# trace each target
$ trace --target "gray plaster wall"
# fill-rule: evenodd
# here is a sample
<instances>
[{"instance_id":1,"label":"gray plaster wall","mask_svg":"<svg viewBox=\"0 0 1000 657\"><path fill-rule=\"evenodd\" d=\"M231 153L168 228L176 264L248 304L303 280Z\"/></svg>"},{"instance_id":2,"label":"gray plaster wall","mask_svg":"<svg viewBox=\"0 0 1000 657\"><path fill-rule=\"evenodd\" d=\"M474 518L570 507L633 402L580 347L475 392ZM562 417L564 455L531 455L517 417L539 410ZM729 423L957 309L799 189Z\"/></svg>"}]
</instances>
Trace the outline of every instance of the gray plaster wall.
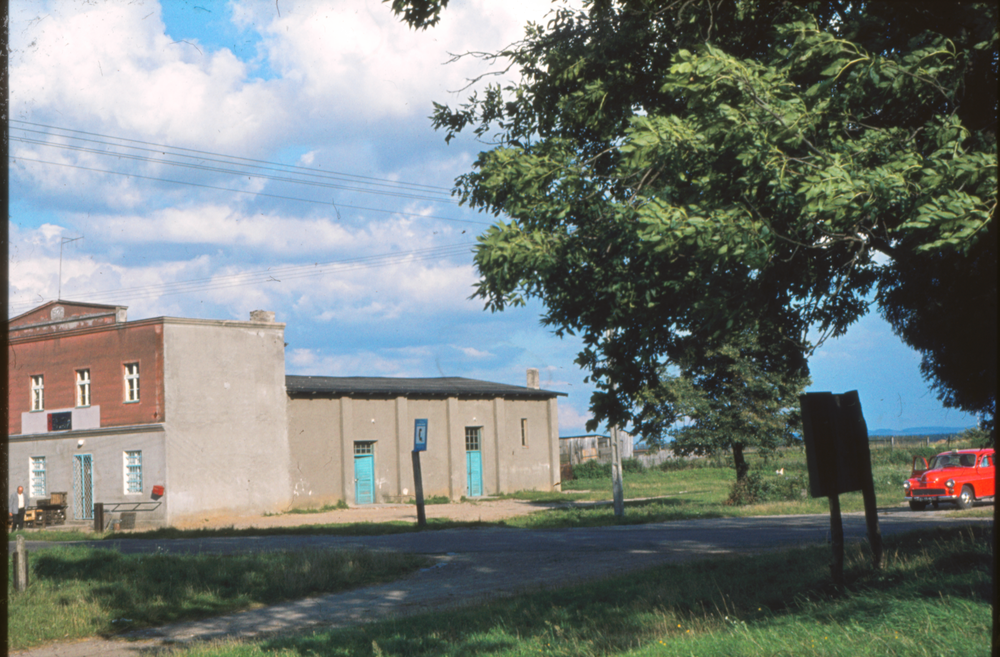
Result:
<instances>
[{"instance_id":1,"label":"gray plaster wall","mask_svg":"<svg viewBox=\"0 0 1000 657\"><path fill-rule=\"evenodd\" d=\"M415 496L412 460L414 419L428 419L427 451L420 453L424 497L445 496L454 500L468 495L465 434L467 427L479 427L482 433L481 452L484 496L520 490L551 490L559 488L557 400L509 400L501 398L465 399L410 399L405 397L366 399L345 397L295 396L288 400L288 431L291 456L290 473L294 507L317 508L343 501L356 504L354 484L354 446L356 442L374 442L376 503L394 502ZM526 446L521 443L521 418L527 419L529 438Z\"/></svg>"},{"instance_id":2,"label":"gray plaster wall","mask_svg":"<svg viewBox=\"0 0 1000 657\"><path fill-rule=\"evenodd\" d=\"M118 504L118 511L106 513L106 522L119 517L122 510L136 510L136 526L157 526L164 523L168 514L165 497L155 501L151 496L152 486L166 483L165 432L157 425L152 430L96 431L36 434L11 438L9 444L9 495L15 493L18 485L23 485L26 493L30 493L30 470L32 457L45 456L46 497L50 497L52 492L66 492L68 496L67 523L78 522L92 526L92 521L83 518L79 512L79 498L74 486L74 465L77 455L90 454L92 463L93 503L102 503L109 509ZM139 494L125 493L125 451L140 450L142 454L142 473L143 491ZM29 497L29 506L35 505L37 500Z\"/></svg>"},{"instance_id":3,"label":"gray plaster wall","mask_svg":"<svg viewBox=\"0 0 1000 657\"><path fill-rule=\"evenodd\" d=\"M203 321L166 318L164 325L164 393L166 409L168 497L170 501L168 522L177 523L231 514L257 514L286 510L291 503L284 364L284 323Z\"/></svg>"}]
</instances>

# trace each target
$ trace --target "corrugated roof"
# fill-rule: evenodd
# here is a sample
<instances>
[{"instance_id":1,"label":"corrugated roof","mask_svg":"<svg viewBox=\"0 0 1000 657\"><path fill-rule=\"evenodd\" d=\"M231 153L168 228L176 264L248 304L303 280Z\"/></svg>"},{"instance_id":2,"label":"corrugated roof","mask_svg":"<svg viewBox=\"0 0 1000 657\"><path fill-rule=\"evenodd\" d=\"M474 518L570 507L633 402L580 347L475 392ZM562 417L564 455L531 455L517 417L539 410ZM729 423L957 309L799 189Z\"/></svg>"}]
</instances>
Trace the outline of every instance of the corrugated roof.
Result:
<instances>
[{"instance_id":1,"label":"corrugated roof","mask_svg":"<svg viewBox=\"0 0 1000 657\"><path fill-rule=\"evenodd\" d=\"M366 377L334 377L286 375L286 388L289 394L320 394L398 396L423 397L514 397L546 399L567 395L563 393L457 377L422 378Z\"/></svg>"}]
</instances>

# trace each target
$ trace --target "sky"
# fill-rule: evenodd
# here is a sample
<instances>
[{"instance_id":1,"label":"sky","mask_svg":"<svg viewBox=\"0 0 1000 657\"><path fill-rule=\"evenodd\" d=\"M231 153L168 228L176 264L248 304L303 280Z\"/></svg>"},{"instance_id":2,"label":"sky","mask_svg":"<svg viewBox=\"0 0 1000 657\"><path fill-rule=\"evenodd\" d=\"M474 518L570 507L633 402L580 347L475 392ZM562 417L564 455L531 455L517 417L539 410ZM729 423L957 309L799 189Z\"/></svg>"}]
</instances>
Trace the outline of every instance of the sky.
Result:
<instances>
[{"instance_id":1,"label":"sky","mask_svg":"<svg viewBox=\"0 0 1000 657\"><path fill-rule=\"evenodd\" d=\"M472 295L477 278L471 248L493 218L459 206L449 194L454 182L489 145L461 135L448 145L428 120L435 102L456 106L484 82L470 81L496 68L460 53L493 51L521 38L526 20L541 21L552 5L542 0L470 0L452 3L436 28L413 32L377 0L185 1L10 0L10 199L9 314L14 317L55 298L128 306L129 319L165 316L246 320L255 309L272 310L285 327L287 373L339 376L464 377L524 386L527 368L539 368L543 388L567 394L558 401L561 435L584 434L592 388L574 361L581 344L573 338L558 338L540 324L541 304L491 314ZM821 347L811 360L812 392L858 390L870 429L974 426L975 417L943 407L919 375L919 355L894 336L886 323L873 314Z\"/></svg>"}]
</instances>

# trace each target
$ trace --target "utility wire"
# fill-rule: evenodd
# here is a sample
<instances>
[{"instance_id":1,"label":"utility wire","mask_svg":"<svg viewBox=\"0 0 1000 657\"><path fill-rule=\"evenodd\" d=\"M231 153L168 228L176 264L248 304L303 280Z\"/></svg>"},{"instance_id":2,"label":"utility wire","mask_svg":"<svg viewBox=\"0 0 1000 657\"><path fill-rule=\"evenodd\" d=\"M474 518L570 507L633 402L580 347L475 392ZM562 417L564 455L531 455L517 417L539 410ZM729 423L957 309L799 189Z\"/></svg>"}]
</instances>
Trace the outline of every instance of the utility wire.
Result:
<instances>
[{"instance_id":1,"label":"utility wire","mask_svg":"<svg viewBox=\"0 0 1000 657\"><path fill-rule=\"evenodd\" d=\"M458 219L418 213L414 213L337 203L330 201L319 200L234 189L199 183L190 182L101 169L79 165L42 160L18 156L10 158L15 161L25 161L77 169L141 179L222 191L238 194L243 194L329 206L335 209L344 208L422 218L435 219L452 222L482 225L491 225L487 222Z\"/></svg>"},{"instance_id":2,"label":"utility wire","mask_svg":"<svg viewBox=\"0 0 1000 657\"><path fill-rule=\"evenodd\" d=\"M333 189L339 189L383 196L388 196L440 203L457 204L454 199L380 190L374 190L361 187L353 187L321 181L283 177L258 173L185 162L177 162L166 159L125 153L116 153L88 147L54 143L45 141L20 137L10 137L11 141L64 150L89 153L103 156L185 168L265 180Z\"/></svg>"},{"instance_id":3,"label":"utility wire","mask_svg":"<svg viewBox=\"0 0 1000 657\"><path fill-rule=\"evenodd\" d=\"M300 172L305 175L338 179L345 179L367 184L397 188L405 188L450 194L450 188L398 181L338 172L328 172L320 169L279 163L188 148L168 146L151 142L120 137L11 119L9 123L50 129L74 134L55 134L26 128L18 128L18 130L72 139L166 154L167 150L172 155L200 159L219 159L232 164L272 170ZM144 148L73 136L75 134L86 135L136 144L155 148ZM185 155L190 152L195 155Z\"/></svg>"}]
</instances>

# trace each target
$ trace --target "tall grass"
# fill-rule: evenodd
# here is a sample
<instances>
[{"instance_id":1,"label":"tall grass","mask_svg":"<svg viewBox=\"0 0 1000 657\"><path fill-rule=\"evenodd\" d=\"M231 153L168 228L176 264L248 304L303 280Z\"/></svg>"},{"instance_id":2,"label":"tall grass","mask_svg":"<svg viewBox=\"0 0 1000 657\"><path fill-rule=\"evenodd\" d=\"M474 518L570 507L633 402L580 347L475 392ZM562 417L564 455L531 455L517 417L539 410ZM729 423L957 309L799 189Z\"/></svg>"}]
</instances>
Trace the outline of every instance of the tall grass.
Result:
<instances>
[{"instance_id":1,"label":"tall grass","mask_svg":"<svg viewBox=\"0 0 1000 657\"><path fill-rule=\"evenodd\" d=\"M544 655L612 656L731 655L831 655L848 657L955 654L970 657L989 654L992 535L989 528L964 528L887 538L884 569L875 572L864 545L848 546L846 558L847 590L839 591L829 583L829 548L813 547L747 557L713 558L694 563L663 566L589 585L519 596L474 608L430 614L349 629L199 647L184 654L188 657L246 657L263 654L302 657L309 655L445 657L464 655L498 655L521 657Z\"/></svg>"},{"instance_id":2,"label":"tall grass","mask_svg":"<svg viewBox=\"0 0 1000 657\"><path fill-rule=\"evenodd\" d=\"M9 559L8 612L9 649L18 650L55 640L114 634L126 630L194 619L397 579L427 563L425 557L398 553L336 550L256 553L225 555L208 554L186 555L163 554L125 555L113 551L68 547L53 547L30 555L29 589L20 593L13 590L12 559Z\"/></svg>"}]
</instances>

